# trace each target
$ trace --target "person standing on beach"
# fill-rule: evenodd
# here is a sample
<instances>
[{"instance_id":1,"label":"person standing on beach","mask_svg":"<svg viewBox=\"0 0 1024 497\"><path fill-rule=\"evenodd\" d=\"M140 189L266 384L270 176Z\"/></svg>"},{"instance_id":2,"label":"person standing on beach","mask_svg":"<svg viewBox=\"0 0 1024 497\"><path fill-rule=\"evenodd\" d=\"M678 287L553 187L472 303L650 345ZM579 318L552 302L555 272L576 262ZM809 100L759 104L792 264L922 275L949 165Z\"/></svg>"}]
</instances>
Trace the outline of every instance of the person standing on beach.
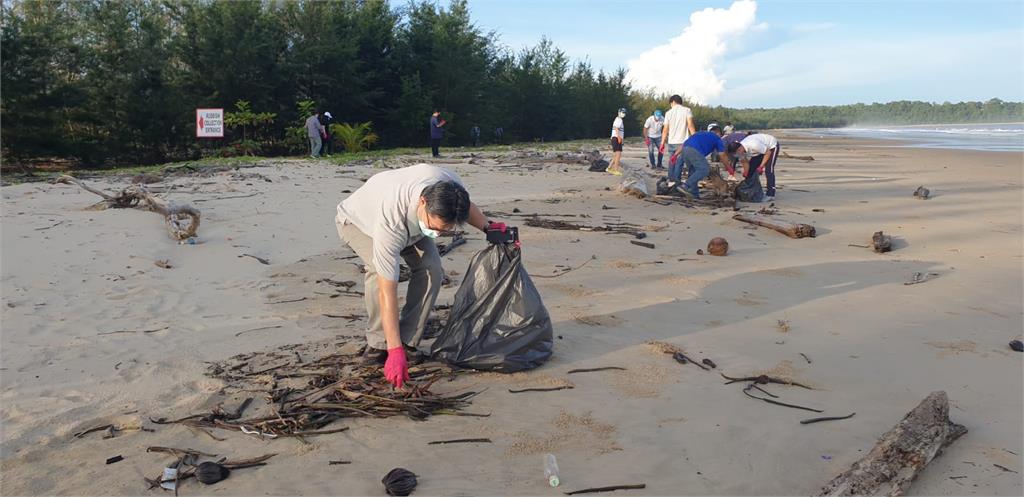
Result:
<instances>
[{"instance_id":1,"label":"person standing on beach","mask_svg":"<svg viewBox=\"0 0 1024 497\"><path fill-rule=\"evenodd\" d=\"M775 166L782 147L774 136L763 133L756 133L748 136L741 141L732 143L728 148L729 154L740 155L740 161L744 167L745 177L749 178L754 168L758 174L766 174L766 195L763 201L768 202L774 201L776 193L775 172Z\"/></svg>"},{"instance_id":2,"label":"person standing on beach","mask_svg":"<svg viewBox=\"0 0 1024 497\"><path fill-rule=\"evenodd\" d=\"M331 132L330 126L333 120L333 115L329 112L324 112L321 122L324 128L324 132L322 136L323 140L321 155L329 157L333 148L332 146L333 136Z\"/></svg>"},{"instance_id":3,"label":"person standing on beach","mask_svg":"<svg viewBox=\"0 0 1024 497\"><path fill-rule=\"evenodd\" d=\"M480 143L480 139L481 131L479 126L474 125L470 131L472 145L475 147L478 147Z\"/></svg>"},{"instance_id":4,"label":"person standing on beach","mask_svg":"<svg viewBox=\"0 0 1024 497\"><path fill-rule=\"evenodd\" d=\"M663 152L661 148L661 138L664 119L663 113L659 110L655 110L652 115L648 117L644 124L643 128L644 140L648 150L648 155L650 166L657 169L662 169ZM657 152L657 162L655 162L655 152Z\"/></svg>"},{"instance_id":5,"label":"person standing on beach","mask_svg":"<svg viewBox=\"0 0 1024 497\"><path fill-rule=\"evenodd\" d=\"M606 171L614 175L622 176L621 163L621 157L624 135L624 124L623 120L626 115L626 108L619 108L617 115L612 124L610 141L612 149L612 159Z\"/></svg>"},{"instance_id":6,"label":"person standing on beach","mask_svg":"<svg viewBox=\"0 0 1024 497\"><path fill-rule=\"evenodd\" d=\"M367 309L368 327L366 332L367 344L362 361L366 365L384 364L384 378L397 388L409 380L407 352L415 359L428 317L439 293L444 275L441 258L434 241L440 234L455 232L465 223L486 232L488 228L504 230L504 223L491 223L472 201L461 179L451 171L428 163L377 173L337 206L336 225L340 239L355 252L364 264L364 302ZM400 309L397 291L402 260L409 266L410 274L404 307Z\"/></svg>"},{"instance_id":7,"label":"person standing on beach","mask_svg":"<svg viewBox=\"0 0 1024 497\"><path fill-rule=\"evenodd\" d=\"M446 121L440 118L440 114L439 110L434 110L430 119L430 138L432 154L432 158L440 158L439 147L444 131L443 127L446 123Z\"/></svg>"},{"instance_id":8,"label":"person standing on beach","mask_svg":"<svg viewBox=\"0 0 1024 497\"><path fill-rule=\"evenodd\" d=\"M723 135L728 135L733 133L734 131L734 127L732 123L730 122L726 122L723 128Z\"/></svg>"},{"instance_id":9,"label":"person standing on beach","mask_svg":"<svg viewBox=\"0 0 1024 497\"><path fill-rule=\"evenodd\" d=\"M310 144L310 156L313 158L319 158L322 146L322 138L326 130L320 120L320 116L319 112L316 112L306 120L305 124Z\"/></svg>"},{"instance_id":10,"label":"person standing on beach","mask_svg":"<svg viewBox=\"0 0 1024 497\"><path fill-rule=\"evenodd\" d=\"M662 131L662 138L659 150L664 153L667 146L670 157L668 186L671 188L676 186L680 180L682 169L682 160L681 155L676 153L690 136L696 132L696 128L691 110L683 105L682 98L678 95L672 95L669 100L671 109L666 113L664 125ZM676 161L670 158L676 156Z\"/></svg>"},{"instance_id":11,"label":"person standing on beach","mask_svg":"<svg viewBox=\"0 0 1024 497\"><path fill-rule=\"evenodd\" d=\"M685 141L680 153L683 164L688 168L689 173L684 186L678 187L680 192L695 199L700 198L699 187L699 182L710 174L710 165L706 156L717 151L719 160L724 163L730 159L725 152L726 148L721 138L721 130L717 124L712 124L707 131L702 131L694 134Z\"/></svg>"}]
</instances>

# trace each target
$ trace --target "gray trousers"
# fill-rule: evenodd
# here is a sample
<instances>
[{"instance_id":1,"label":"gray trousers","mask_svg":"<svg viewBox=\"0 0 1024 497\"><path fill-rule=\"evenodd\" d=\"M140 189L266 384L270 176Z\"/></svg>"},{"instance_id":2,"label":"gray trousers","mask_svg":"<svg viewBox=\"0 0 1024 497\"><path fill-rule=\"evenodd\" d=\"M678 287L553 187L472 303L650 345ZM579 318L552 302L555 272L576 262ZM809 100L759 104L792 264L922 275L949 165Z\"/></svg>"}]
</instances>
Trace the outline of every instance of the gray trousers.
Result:
<instances>
[{"instance_id":1,"label":"gray trousers","mask_svg":"<svg viewBox=\"0 0 1024 497\"><path fill-rule=\"evenodd\" d=\"M322 138L318 135L316 136L309 136L310 148L312 157L319 157L321 152L322 144Z\"/></svg>"},{"instance_id":2,"label":"gray trousers","mask_svg":"<svg viewBox=\"0 0 1024 497\"><path fill-rule=\"evenodd\" d=\"M436 246L432 239L425 237L400 252L402 257L411 271L405 302L400 312L399 319L400 336L405 345L418 347L424 331L426 322L437 298L444 275L440 256ZM362 260L366 269L364 281L364 300L368 315L368 327L366 333L368 346L382 350L387 348L383 331L379 295L378 277L372 261L373 240L354 225L347 222L343 225L336 223L340 237Z\"/></svg>"}]
</instances>

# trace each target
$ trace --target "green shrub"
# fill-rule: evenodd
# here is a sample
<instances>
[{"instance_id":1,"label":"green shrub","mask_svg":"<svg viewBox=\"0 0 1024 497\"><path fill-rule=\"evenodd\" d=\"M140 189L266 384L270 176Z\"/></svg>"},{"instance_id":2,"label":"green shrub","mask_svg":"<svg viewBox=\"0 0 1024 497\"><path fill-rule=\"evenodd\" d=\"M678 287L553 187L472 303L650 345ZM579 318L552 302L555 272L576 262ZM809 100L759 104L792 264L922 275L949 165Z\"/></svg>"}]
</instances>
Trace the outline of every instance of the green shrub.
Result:
<instances>
[{"instance_id":1,"label":"green shrub","mask_svg":"<svg viewBox=\"0 0 1024 497\"><path fill-rule=\"evenodd\" d=\"M343 146L346 152L358 152L366 150L377 142L379 138L378 135L372 132L372 122L369 121L353 125L346 123L337 123L330 126L332 137Z\"/></svg>"}]
</instances>

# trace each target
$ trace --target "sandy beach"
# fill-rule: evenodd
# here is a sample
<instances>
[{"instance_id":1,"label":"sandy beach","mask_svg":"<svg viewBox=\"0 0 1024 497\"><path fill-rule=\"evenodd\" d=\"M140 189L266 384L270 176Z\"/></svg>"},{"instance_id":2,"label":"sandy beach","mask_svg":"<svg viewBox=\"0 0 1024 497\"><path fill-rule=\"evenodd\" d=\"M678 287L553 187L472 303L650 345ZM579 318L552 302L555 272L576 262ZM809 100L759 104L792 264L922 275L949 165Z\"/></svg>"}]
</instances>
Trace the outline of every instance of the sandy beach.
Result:
<instances>
[{"instance_id":1,"label":"sandy beach","mask_svg":"<svg viewBox=\"0 0 1024 497\"><path fill-rule=\"evenodd\" d=\"M951 418L970 431L930 464L911 489L912 495L1021 495L1024 446L1022 356L1006 346L1024 328L1022 158L1020 153L900 148L884 142L779 132L783 152L815 160L779 159L775 218L814 225L817 238L794 239L733 220L733 210L658 205L616 192L617 179L576 164L547 163L531 168L489 152L473 160L460 150L442 150L441 164L459 172L476 203L489 212L538 214L585 224L624 222L644 226L653 249L633 245L629 235L527 228L520 216L500 220L520 227L525 265L533 275L552 276L593 259L580 269L535 281L555 324L555 355L547 365L527 373L463 375L435 390L488 389L473 400L472 410L490 417L435 416L422 423L403 418L345 420L346 432L307 438L267 440L220 430L221 442L181 425L155 425L150 418L188 416L237 399L220 394L224 382L206 376L207 362L298 343L340 344L364 331L364 322L323 316L366 313L360 297L331 298L321 278L362 281L357 261L338 239L333 220L338 201L384 167L428 161L427 154L349 168L305 159L260 160L257 166L207 175L176 176L158 185L173 190L164 197L196 206L203 214L199 245L180 245L169 237L158 215L136 210L84 211L99 198L74 186L31 183L2 187L0 493L7 495L155 495L142 478L156 476L173 457L145 451L150 446L187 447L235 459L277 453L264 467L239 470L215 487L183 482L180 495L385 495L379 479L393 467L409 468L420 477L415 495L553 495L586 487L646 483L646 488L612 495L810 495L869 451L879 437L933 390L948 392ZM772 389L785 400L824 411L816 414L758 402L718 374L747 376L771 372L815 387ZM473 232L468 243L445 256L445 269L458 284L472 254L487 243ZM681 364L644 342L655 340L680 347L692 357L713 359L718 371ZM549 489L543 476L543 454L557 455L563 486ZM894 251L882 255L863 247L879 229L894 236ZM730 243L727 257L696 255L716 235ZM647 155L638 143L627 143L624 165L642 168ZM491 444L427 445L428 441L487 436ZM115 437L73 434L106 423L120 428ZM507 389L564 384L574 389L513 394ZM129 183L125 177L88 180L111 191ZM847 420L801 425L799 419L855 414ZM568 369L619 366L622 370L568 375ZM910 195L921 184L933 192L924 202ZM457 284L444 289L437 303L451 303ZM922 284L904 285L916 272L932 277ZM767 205L740 204L745 213Z\"/></svg>"}]
</instances>

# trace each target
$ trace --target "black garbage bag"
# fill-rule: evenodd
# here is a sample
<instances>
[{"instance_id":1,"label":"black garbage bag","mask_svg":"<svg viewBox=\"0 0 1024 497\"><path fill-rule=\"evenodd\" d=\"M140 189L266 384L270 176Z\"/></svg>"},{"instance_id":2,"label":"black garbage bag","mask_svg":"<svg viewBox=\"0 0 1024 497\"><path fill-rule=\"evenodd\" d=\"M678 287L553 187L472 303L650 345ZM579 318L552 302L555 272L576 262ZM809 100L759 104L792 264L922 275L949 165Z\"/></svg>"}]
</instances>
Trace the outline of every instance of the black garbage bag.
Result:
<instances>
[{"instance_id":1,"label":"black garbage bag","mask_svg":"<svg viewBox=\"0 0 1024 497\"><path fill-rule=\"evenodd\" d=\"M734 192L734 196L737 201L756 203L762 202L764 195L764 191L761 185L759 175L756 171L754 171L737 185Z\"/></svg>"},{"instance_id":2,"label":"black garbage bag","mask_svg":"<svg viewBox=\"0 0 1024 497\"><path fill-rule=\"evenodd\" d=\"M431 352L432 357L459 367L507 373L536 368L549 359L553 348L553 330L550 317L521 260L520 249L511 244L493 244L476 253L471 260L464 281L455 295L448 322L432 345Z\"/></svg>"}]
</instances>

